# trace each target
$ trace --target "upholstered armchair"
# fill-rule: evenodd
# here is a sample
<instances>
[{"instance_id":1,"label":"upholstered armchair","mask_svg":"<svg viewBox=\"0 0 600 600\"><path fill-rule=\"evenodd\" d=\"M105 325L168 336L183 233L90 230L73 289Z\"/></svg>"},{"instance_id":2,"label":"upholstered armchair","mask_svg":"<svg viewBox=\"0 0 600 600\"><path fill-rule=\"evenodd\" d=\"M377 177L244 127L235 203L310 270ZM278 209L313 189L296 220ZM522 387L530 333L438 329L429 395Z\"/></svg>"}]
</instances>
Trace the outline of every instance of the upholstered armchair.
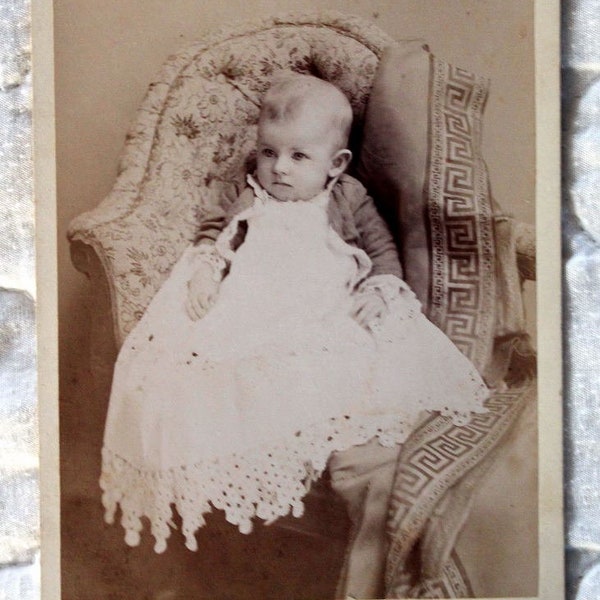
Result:
<instances>
[{"instance_id":1,"label":"upholstered armchair","mask_svg":"<svg viewBox=\"0 0 600 600\"><path fill-rule=\"evenodd\" d=\"M253 149L260 99L275 71L289 69L328 79L348 95L356 117L352 135L353 171L370 190L397 239L406 279L420 298L425 312L476 365L494 390L489 412L464 429L439 416L432 417L408 440L399 462L390 512L391 543L386 580L388 597L445 597L509 595L512 589L497 586L508 576L501 571L514 560L516 536L536 550L536 512L520 507L503 515L502 534L494 540L468 533L484 531L505 477L507 461L525 461L524 477L535 471L534 358L529 347L521 295L522 280L536 278L533 229L503 214L492 195L481 151L480 131L488 81L435 58L421 41L396 42L373 25L354 18L333 14L270 19L253 25L219 31L170 58L150 87L129 133L116 182L109 196L95 209L73 220L69 232L73 264L92 281L92 370L98 393L107 398L116 353L185 248L191 242L209 206L223 202L243 181ZM334 525L339 511L322 484L313 492L315 513L327 514L329 535L344 536L345 529ZM318 514L281 523L305 535L319 519ZM528 582L515 595L535 595L536 558L532 559ZM496 552L501 557L484 568L496 573L482 574L478 556L484 546L487 559Z\"/></svg>"}]
</instances>

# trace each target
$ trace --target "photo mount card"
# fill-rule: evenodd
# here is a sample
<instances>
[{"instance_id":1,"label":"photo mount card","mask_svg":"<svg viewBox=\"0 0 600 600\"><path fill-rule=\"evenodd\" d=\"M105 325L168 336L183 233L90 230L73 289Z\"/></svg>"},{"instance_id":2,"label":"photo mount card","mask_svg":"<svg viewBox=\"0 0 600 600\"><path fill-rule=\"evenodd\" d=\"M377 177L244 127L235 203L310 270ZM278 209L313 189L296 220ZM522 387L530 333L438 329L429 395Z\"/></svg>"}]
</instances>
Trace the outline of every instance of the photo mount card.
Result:
<instances>
[{"instance_id":1,"label":"photo mount card","mask_svg":"<svg viewBox=\"0 0 600 600\"><path fill-rule=\"evenodd\" d=\"M428 413L399 449L385 532L363 550L368 561L381 546L379 597L563 597L563 570L560 372L560 295L558 13L556 2L372 2L280 5L263 1L246 5L182 2L171 8L134 1L90 7L61 0L34 6L34 44L39 286L41 323L40 410L42 424L43 568L44 598L138 597L143 598L231 597L345 597L361 586L361 571L348 563L355 529L327 469L304 498L305 515L282 517L267 527L256 517L251 535L242 535L217 506L193 535L199 551L189 551L181 534L182 508L173 510L167 552L157 554L149 526L152 508L142 513L140 545L125 545L120 508L115 524L106 524L100 484L105 428L116 357L205 218L207 203L227 204L243 186L254 148L260 101L277 70L292 70L330 80L349 97L354 114L352 175L364 184L395 235L405 280L421 302L425 314L477 368L492 389L486 411L465 425ZM285 397L273 398L274 414L285 406Z\"/></svg>"}]
</instances>

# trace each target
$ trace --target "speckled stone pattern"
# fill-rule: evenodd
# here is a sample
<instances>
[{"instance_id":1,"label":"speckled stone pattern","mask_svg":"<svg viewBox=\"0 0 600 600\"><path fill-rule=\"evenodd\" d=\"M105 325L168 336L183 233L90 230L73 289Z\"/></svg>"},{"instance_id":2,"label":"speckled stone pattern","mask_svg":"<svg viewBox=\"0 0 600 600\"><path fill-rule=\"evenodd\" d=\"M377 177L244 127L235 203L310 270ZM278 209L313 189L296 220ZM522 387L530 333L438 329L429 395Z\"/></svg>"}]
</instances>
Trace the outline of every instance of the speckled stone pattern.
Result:
<instances>
[{"instance_id":1,"label":"speckled stone pattern","mask_svg":"<svg viewBox=\"0 0 600 600\"><path fill-rule=\"evenodd\" d=\"M0 599L5 600L32 600L39 597L39 507L37 406L36 401L34 218L31 147L32 143L31 116L30 6L26 0L1 0L0 5Z\"/></svg>"}]
</instances>

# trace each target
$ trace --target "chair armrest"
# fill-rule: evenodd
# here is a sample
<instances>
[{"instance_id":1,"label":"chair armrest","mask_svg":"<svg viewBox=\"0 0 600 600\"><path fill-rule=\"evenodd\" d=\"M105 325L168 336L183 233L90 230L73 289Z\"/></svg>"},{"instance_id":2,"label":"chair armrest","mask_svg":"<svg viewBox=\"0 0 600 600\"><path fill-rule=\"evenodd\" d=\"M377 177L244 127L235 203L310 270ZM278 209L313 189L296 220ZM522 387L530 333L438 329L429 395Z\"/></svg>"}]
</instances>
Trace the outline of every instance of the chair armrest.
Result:
<instances>
[{"instance_id":1,"label":"chair armrest","mask_svg":"<svg viewBox=\"0 0 600 600\"><path fill-rule=\"evenodd\" d=\"M148 211L144 214L137 212L99 225L85 232L77 232L70 238L72 259L77 269L88 275L93 285L100 285L106 296L110 301L113 323L111 327L117 346L121 345L127 335L139 320L154 295L167 277L172 267L190 241L191 236L179 219L170 219Z\"/></svg>"},{"instance_id":2,"label":"chair armrest","mask_svg":"<svg viewBox=\"0 0 600 600\"><path fill-rule=\"evenodd\" d=\"M98 255L92 246L80 241L74 241L71 245L71 258L76 268L87 276L91 289L89 294L90 330L90 368L92 375L92 381L97 393L96 398L108 398L112 377L113 370L118 351L118 345L112 308L111 291L105 269Z\"/></svg>"},{"instance_id":3,"label":"chair armrest","mask_svg":"<svg viewBox=\"0 0 600 600\"><path fill-rule=\"evenodd\" d=\"M536 259L535 236L535 230L533 226L522 222L516 222L515 225L517 262L519 273L523 279L528 280L535 281L536 277Z\"/></svg>"}]
</instances>

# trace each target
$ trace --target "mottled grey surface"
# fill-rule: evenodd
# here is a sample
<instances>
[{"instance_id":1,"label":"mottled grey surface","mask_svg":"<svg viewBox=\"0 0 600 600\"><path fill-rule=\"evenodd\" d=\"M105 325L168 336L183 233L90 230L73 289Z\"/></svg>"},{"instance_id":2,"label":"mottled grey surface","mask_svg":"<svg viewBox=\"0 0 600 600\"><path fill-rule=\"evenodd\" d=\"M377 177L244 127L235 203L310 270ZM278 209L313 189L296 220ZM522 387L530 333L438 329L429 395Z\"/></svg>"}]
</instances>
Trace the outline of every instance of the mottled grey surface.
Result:
<instances>
[{"instance_id":1,"label":"mottled grey surface","mask_svg":"<svg viewBox=\"0 0 600 600\"><path fill-rule=\"evenodd\" d=\"M33 600L39 598L39 514L38 439L36 393L34 233L34 207L32 193L30 39L30 8L27 0L0 0L0 600Z\"/></svg>"},{"instance_id":2,"label":"mottled grey surface","mask_svg":"<svg viewBox=\"0 0 600 600\"><path fill-rule=\"evenodd\" d=\"M600 186L600 0L572 0L563 6L563 81L564 87L563 110L565 183L564 190L565 305L565 482L568 597L580 600L595 600L600 597L600 421L598 417L600 404L600 204L598 197Z\"/></svg>"}]
</instances>

